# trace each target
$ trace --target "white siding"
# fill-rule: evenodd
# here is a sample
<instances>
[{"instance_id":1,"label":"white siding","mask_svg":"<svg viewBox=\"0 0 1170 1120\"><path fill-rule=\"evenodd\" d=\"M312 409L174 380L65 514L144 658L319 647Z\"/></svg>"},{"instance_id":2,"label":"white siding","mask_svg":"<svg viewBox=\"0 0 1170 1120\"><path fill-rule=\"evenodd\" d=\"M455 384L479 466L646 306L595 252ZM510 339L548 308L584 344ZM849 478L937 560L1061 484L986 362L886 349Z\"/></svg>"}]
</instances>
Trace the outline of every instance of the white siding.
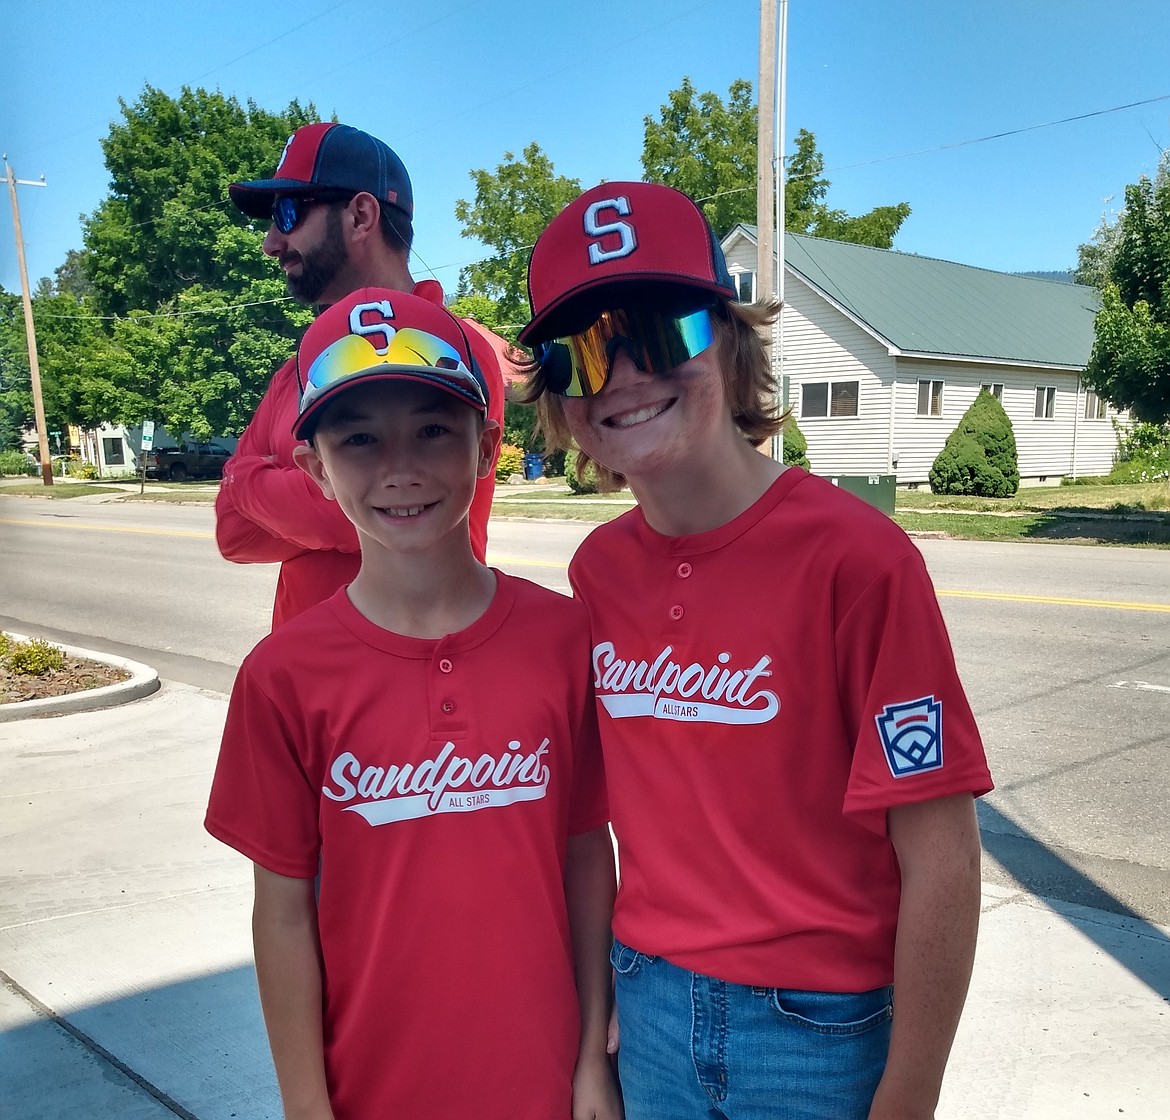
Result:
<instances>
[{"instance_id":1,"label":"white siding","mask_svg":"<svg viewBox=\"0 0 1170 1120\"><path fill-rule=\"evenodd\" d=\"M783 371L789 382L789 402L808 445L808 458L813 471L821 475L889 473L889 385L895 367L886 347L791 274L786 281L784 318ZM802 382L859 381L857 417L804 417L800 412Z\"/></svg>"},{"instance_id":2,"label":"white siding","mask_svg":"<svg viewBox=\"0 0 1170 1120\"><path fill-rule=\"evenodd\" d=\"M899 485L926 484L933 461L984 383L1003 384L1002 403L1011 421L1017 445L1021 483L1058 482L1062 477L1106 474L1111 469L1117 442L1113 418L1128 426L1130 418L1109 406L1105 419L1085 420L1085 391L1079 387L1079 373L1027 367L894 357L886 344L841 311L790 271L786 273L783 324L783 373L788 379L788 401L807 441L810 464L818 475L896 473ZM800 415L802 382L859 381L858 417L814 418ZM748 237L736 233L724 248L731 273L756 271L757 247ZM918 380L944 382L942 416L917 416ZM1034 418L1036 386L1056 387L1054 418Z\"/></svg>"},{"instance_id":3,"label":"white siding","mask_svg":"<svg viewBox=\"0 0 1170 1120\"><path fill-rule=\"evenodd\" d=\"M1078 393L1079 375L1066 371L902 358L898 360L899 383L895 438L899 454L898 483L925 483L935 457L985 382L1003 384L1002 404L1012 424L1022 482L1056 482L1073 472L1074 426L1076 438L1076 475L1105 474L1110 470L1117 440L1110 420L1084 420L1084 390ZM917 416L917 385L920 378L944 381L942 417ZM1037 386L1053 386L1056 390L1053 419L1035 419L1035 393ZM1107 414L1117 416L1116 410L1110 409Z\"/></svg>"}]
</instances>

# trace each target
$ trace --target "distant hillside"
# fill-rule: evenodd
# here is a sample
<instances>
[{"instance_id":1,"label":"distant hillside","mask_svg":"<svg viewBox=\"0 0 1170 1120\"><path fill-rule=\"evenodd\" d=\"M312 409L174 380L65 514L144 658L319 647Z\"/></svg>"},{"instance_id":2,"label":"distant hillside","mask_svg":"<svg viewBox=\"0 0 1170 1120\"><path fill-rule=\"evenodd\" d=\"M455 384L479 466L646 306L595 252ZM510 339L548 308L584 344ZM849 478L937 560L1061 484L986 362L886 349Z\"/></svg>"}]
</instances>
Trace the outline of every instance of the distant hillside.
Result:
<instances>
[{"instance_id":1,"label":"distant hillside","mask_svg":"<svg viewBox=\"0 0 1170 1120\"><path fill-rule=\"evenodd\" d=\"M1063 283L1075 283L1071 270L1063 271L1030 271L1013 273L1017 275Z\"/></svg>"}]
</instances>

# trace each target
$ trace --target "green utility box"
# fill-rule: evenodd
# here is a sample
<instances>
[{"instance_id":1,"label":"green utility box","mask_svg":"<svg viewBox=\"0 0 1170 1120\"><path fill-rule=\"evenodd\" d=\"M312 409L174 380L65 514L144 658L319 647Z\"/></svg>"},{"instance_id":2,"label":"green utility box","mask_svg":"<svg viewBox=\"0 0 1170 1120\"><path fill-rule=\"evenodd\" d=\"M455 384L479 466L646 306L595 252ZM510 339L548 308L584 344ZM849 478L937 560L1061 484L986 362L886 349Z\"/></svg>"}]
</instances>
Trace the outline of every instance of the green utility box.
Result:
<instances>
[{"instance_id":1,"label":"green utility box","mask_svg":"<svg viewBox=\"0 0 1170 1120\"><path fill-rule=\"evenodd\" d=\"M847 475L829 476L828 481L857 496L888 515L892 516L895 510L896 474L871 474L869 475Z\"/></svg>"}]
</instances>

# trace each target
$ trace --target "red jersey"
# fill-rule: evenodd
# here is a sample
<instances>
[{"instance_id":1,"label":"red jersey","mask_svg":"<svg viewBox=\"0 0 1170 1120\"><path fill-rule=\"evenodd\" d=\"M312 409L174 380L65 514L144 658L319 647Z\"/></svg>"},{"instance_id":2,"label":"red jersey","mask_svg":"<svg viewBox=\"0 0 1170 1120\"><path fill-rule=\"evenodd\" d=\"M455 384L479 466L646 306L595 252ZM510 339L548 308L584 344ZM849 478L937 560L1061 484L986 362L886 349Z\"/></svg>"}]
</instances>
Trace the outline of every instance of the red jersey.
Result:
<instances>
[{"instance_id":1,"label":"red jersey","mask_svg":"<svg viewBox=\"0 0 1170 1120\"><path fill-rule=\"evenodd\" d=\"M588 619L579 602L497 572L497 591L487 612L468 629L434 641L404 637L379 629L352 606L345 590L273 631L244 661L233 691L206 819L209 832L276 874L312 879L320 870L318 917L323 958L325 1058L331 1100L337 1120L382 1120L389 1115L449 1120L569 1120L579 1023L563 881L567 837L601 827L607 819L594 707L588 681Z\"/></svg>"},{"instance_id":2,"label":"red jersey","mask_svg":"<svg viewBox=\"0 0 1170 1120\"><path fill-rule=\"evenodd\" d=\"M749 510L713 531L678 538L657 534L637 508L589 535L569 567L572 587L590 610L593 668L613 825L618 839L621 876L613 930L624 943L690 970L747 985L856 992L891 983L900 886L897 860L884 826L888 807L964 792L984 793L992 787L979 734L957 675L949 640L921 554L896 524L865 503L798 468L790 467Z\"/></svg>"},{"instance_id":3,"label":"red jersey","mask_svg":"<svg viewBox=\"0 0 1170 1120\"><path fill-rule=\"evenodd\" d=\"M239 563L281 563L273 611L273 627L326 598L354 579L361 561L357 533L335 502L326 499L315 482L296 465L292 451L300 442L291 435L300 404L295 359L288 360L273 377L224 472L216 502L216 540L223 558ZM497 353L485 336L486 327L466 331L473 355L487 379L490 397L488 416L503 425L504 389ZM494 472L478 482L470 513L470 533L473 552L482 561L486 555L487 527L495 485ZM434 280L416 283L412 294L442 304L443 290Z\"/></svg>"}]
</instances>

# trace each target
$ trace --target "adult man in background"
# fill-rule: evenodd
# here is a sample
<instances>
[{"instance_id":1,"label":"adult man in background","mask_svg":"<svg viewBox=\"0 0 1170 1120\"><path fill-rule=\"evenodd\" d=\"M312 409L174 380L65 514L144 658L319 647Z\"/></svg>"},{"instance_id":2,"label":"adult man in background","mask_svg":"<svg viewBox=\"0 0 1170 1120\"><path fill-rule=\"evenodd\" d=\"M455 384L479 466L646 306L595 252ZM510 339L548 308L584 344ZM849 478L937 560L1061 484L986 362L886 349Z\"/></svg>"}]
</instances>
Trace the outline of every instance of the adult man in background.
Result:
<instances>
[{"instance_id":1,"label":"adult man in background","mask_svg":"<svg viewBox=\"0 0 1170 1120\"><path fill-rule=\"evenodd\" d=\"M403 161L384 143L366 132L341 124L317 123L304 126L291 135L272 178L230 184L229 193L236 206L250 217L272 221L262 249L281 264L290 296L307 305L325 308L361 287L380 287L409 292L438 304L444 302L441 286L431 279L415 284L408 267L413 231L413 194ZM293 460L293 427L299 408L300 385L294 355L276 372L225 470L216 503L216 539L223 557L237 563L281 563L272 618L273 627L329 596L356 576L361 558L356 529ZM502 424L504 389L497 354L482 326L465 322L473 356L481 368L490 392L489 416ZM471 542L478 559L484 559L495 472L479 482L470 514Z\"/></svg>"}]
</instances>

